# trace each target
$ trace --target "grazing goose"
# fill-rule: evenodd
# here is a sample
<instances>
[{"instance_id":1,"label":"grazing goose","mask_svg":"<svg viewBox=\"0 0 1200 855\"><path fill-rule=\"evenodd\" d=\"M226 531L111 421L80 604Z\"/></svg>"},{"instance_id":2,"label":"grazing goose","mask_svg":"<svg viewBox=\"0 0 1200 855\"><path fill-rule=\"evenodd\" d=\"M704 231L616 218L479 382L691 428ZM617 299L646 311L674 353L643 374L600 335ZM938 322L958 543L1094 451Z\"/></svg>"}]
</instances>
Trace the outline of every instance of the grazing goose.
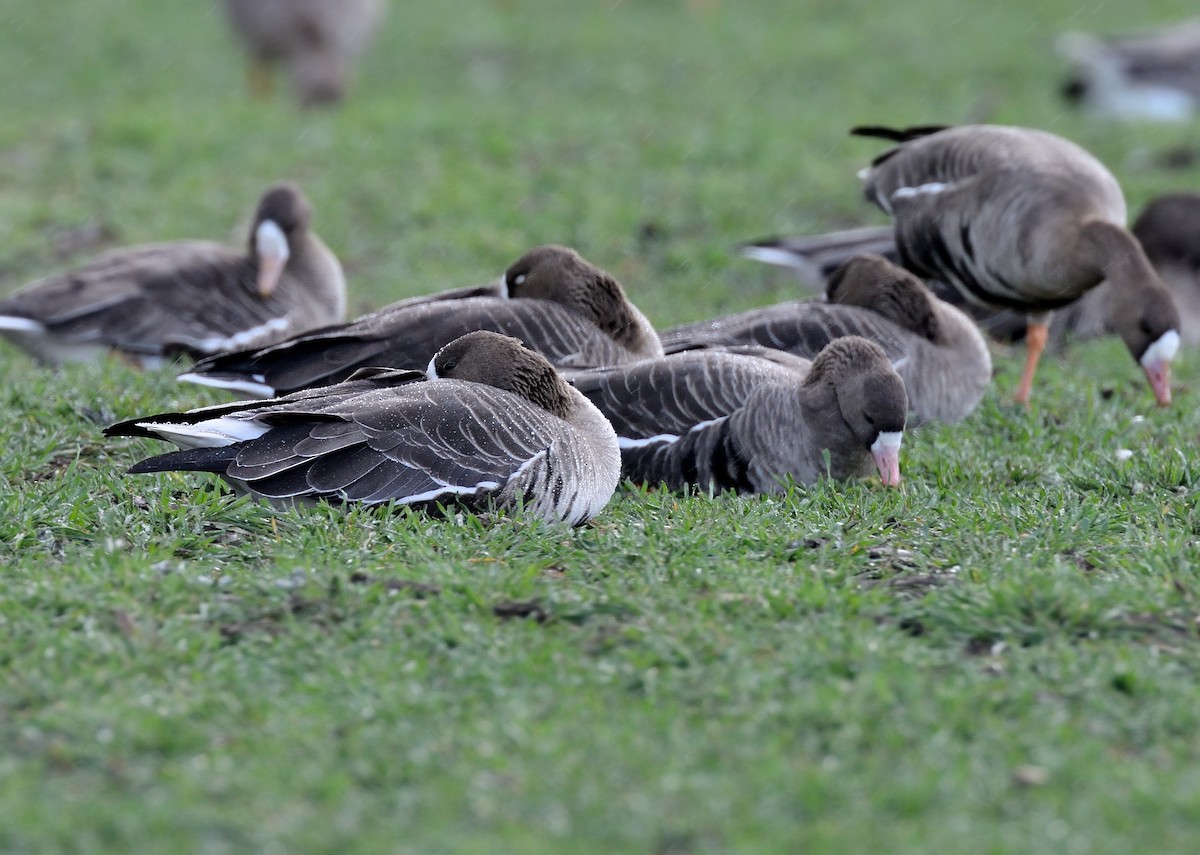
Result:
<instances>
[{"instance_id":1,"label":"grazing goose","mask_svg":"<svg viewBox=\"0 0 1200 855\"><path fill-rule=\"evenodd\" d=\"M647 319L628 301L616 280L566 247L547 245L529 251L511 265L497 286L461 289L404 300L345 324L299 336L267 348L224 354L202 361L179 379L265 397L344 380L358 368L372 366L411 368L425 365L442 345L464 333L483 328L517 337L560 367L589 367L622 363L663 354L657 335Z\"/></svg>"},{"instance_id":2,"label":"grazing goose","mask_svg":"<svg viewBox=\"0 0 1200 855\"><path fill-rule=\"evenodd\" d=\"M1081 33L1065 33L1056 44L1057 51L1071 66L1070 76L1061 91L1067 100L1101 116L1120 119L1144 119L1180 122L1189 120L1195 115L1200 97L1200 19L1192 19L1155 31L1115 38L1103 38Z\"/></svg>"},{"instance_id":3,"label":"grazing goose","mask_svg":"<svg viewBox=\"0 0 1200 855\"><path fill-rule=\"evenodd\" d=\"M912 427L931 420L952 423L963 420L977 405L991 377L991 359L985 342L974 323L957 309L935 298L916 277L879 256L859 255L844 263L827 281L827 302L811 301L784 302L719 319L675 327L660 334L668 352L706 346L756 344L812 358L830 341L844 335L858 335L876 342L895 363L907 389Z\"/></svg>"},{"instance_id":4,"label":"grazing goose","mask_svg":"<svg viewBox=\"0 0 1200 855\"><path fill-rule=\"evenodd\" d=\"M336 102L344 96L350 63L363 49L382 18L383 0L226 0L226 10L231 24L251 58L250 87L262 95L271 89L271 66L277 63L286 66L301 103L307 106Z\"/></svg>"},{"instance_id":5,"label":"grazing goose","mask_svg":"<svg viewBox=\"0 0 1200 855\"><path fill-rule=\"evenodd\" d=\"M142 367L152 367L182 353L196 356L238 347L269 344L291 334L343 320L345 308L345 285L341 267L331 250L310 230L312 210L296 185L284 183L269 188L259 203L246 253L213 242L181 241L117 249L101 254L83 266L36 281L0 302L0 334L46 364L95 360L113 351Z\"/></svg>"},{"instance_id":6,"label":"grazing goose","mask_svg":"<svg viewBox=\"0 0 1200 855\"><path fill-rule=\"evenodd\" d=\"M623 475L641 483L664 483L676 490L690 484L713 490L731 489L742 492L780 492L786 477L808 485L824 475L840 479L869 474L873 462L886 486L900 484L898 457L907 407L903 383L878 345L851 335L829 343L806 370L750 355L710 350L687 351L627 366L569 373L567 378L611 420L620 440Z\"/></svg>"},{"instance_id":7,"label":"grazing goose","mask_svg":"<svg viewBox=\"0 0 1200 855\"><path fill-rule=\"evenodd\" d=\"M968 301L987 307L1015 309L1027 313L1027 359L1015 400L1028 405L1036 364L1047 342L1049 314L1070 304L1107 277L1112 284L1116 329L1146 373L1160 406L1170 402L1169 368L1179 343L1179 321L1173 303L1138 242L1125 227L1125 201L1116 180L1095 158L1073 143L1049 133L1022 128L978 125L949 128L923 127L900 131L883 128L855 128L854 135L884 137L897 143L863 171L866 197L892 216L898 253L904 266L924 277L948 283Z\"/></svg>"},{"instance_id":8,"label":"grazing goose","mask_svg":"<svg viewBox=\"0 0 1200 855\"><path fill-rule=\"evenodd\" d=\"M586 398L565 383L545 359L512 338L481 330L454 340L435 355L425 372L366 368L346 382L265 402L243 402L135 419L109 427L105 435L157 437L175 443L181 450L143 460L128 471L133 474L167 471L200 471L218 473L238 489L272 501L322 500L372 505L390 502L423 507L452 503L473 510L522 506L536 518L579 525L596 515L610 500L619 479L620 455L612 426Z\"/></svg>"}]
</instances>

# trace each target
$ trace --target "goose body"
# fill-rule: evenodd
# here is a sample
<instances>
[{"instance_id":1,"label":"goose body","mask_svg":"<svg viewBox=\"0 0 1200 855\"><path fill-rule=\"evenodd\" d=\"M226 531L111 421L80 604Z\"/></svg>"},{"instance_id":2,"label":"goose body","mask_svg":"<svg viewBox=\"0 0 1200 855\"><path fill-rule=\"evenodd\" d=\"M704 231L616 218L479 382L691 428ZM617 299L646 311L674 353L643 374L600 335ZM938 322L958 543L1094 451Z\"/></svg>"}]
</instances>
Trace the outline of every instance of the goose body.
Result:
<instances>
[{"instance_id":1,"label":"goose body","mask_svg":"<svg viewBox=\"0 0 1200 855\"><path fill-rule=\"evenodd\" d=\"M918 128L902 131L879 128L856 128L856 135L881 136L896 142L863 172L866 197L891 215L900 263L924 278L944 281L968 301L984 307L1014 309L1028 315L1027 360L1016 398L1028 404L1035 367L1047 340L1050 312L1065 307L1108 278L1114 290L1120 333L1134 358L1143 366L1160 405L1170 403L1169 365L1177 350L1179 321L1173 303L1136 239L1125 229L1126 205L1116 180L1095 158L1073 143L1046 132L1014 127L978 125L949 128Z\"/></svg>"},{"instance_id":2,"label":"goose body","mask_svg":"<svg viewBox=\"0 0 1200 855\"><path fill-rule=\"evenodd\" d=\"M338 101L344 96L351 63L364 48L383 16L383 0L225 0L226 12L233 30L243 43L253 63L251 82L257 89L269 88L270 66L277 64L285 66L301 103L311 105Z\"/></svg>"},{"instance_id":3,"label":"goose body","mask_svg":"<svg viewBox=\"0 0 1200 855\"><path fill-rule=\"evenodd\" d=\"M810 365L797 366L755 356L716 350L687 351L627 366L568 373L568 379L610 419L618 435L624 476L643 483L664 483L676 490L691 484L706 489L746 492L780 492L787 478L809 485L823 476L848 479L878 470L885 484L896 485L900 480L898 456L906 409L904 385L879 347L856 336L832 341Z\"/></svg>"},{"instance_id":4,"label":"goose body","mask_svg":"<svg viewBox=\"0 0 1200 855\"><path fill-rule=\"evenodd\" d=\"M372 505L390 502L421 507L452 504L472 510L523 508L538 518L577 525L595 516L611 498L619 478L620 460L616 437L610 424L585 397L565 383L544 358L507 336L477 331L450 343L436 354L426 372L368 369L346 382L265 402L245 402L140 418L111 426L105 435L157 437L175 443L181 450L146 459L130 469L131 474L177 470L215 472L240 490L274 501L321 500Z\"/></svg>"},{"instance_id":5,"label":"goose body","mask_svg":"<svg viewBox=\"0 0 1200 855\"><path fill-rule=\"evenodd\" d=\"M83 266L35 282L0 301L0 335L46 364L96 360L113 351L146 368L179 354L201 355L231 348L267 344L294 333L342 320L345 307L345 283L337 258L309 228L311 212L299 189L285 183L268 189L259 203L248 251L242 252L208 241L183 241L117 249L101 254Z\"/></svg>"},{"instance_id":6,"label":"goose body","mask_svg":"<svg viewBox=\"0 0 1200 855\"><path fill-rule=\"evenodd\" d=\"M991 359L985 341L973 322L959 310L937 299L912 275L877 256L860 255L842 265L828 280L827 301L793 301L751 310L728 317L670 328L661 335L668 352L704 347L751 344L775 348L812 359L831 341L846 335L862 336L881 346L906 384L911 427L930 421L953 423L962 420L976 407L991 378Z\"/></svg>"},{"instance_id":7,"label":"goose body","mask_svg":"<svg viewBox=\"0 0 1200 855\"><path fill-rule=\"evenodd\" d=\"M423 367L440 347L466 332L483 329L517 337L559 367L585 367L623 363L662 354L661 344L650 322L629 302L617 281L567 248L553 245L532 249L511 265L500 283L494 287L466 288L401 301L342 325L319 330L262 349L233 352L202 361L180 379L258 396L270 396L342 381L359 368L373 366L408 368Z\"/></svg>"},{"instance_id":8,"label":"goose body","mask_svg":"<svg viewBox=\"0 0 1200 855\"><path fill-rule=\"evenodd\" d=\"M1112 38L1104 38L1082 33L1065 33L1056 44L1057 52L1069 63L1071 70L1062 91L1064 98L1106 118L1183 122L1195 116L1200 99L1200 19L1192 19L1160 30Z\"/></svg>"}]
</instances>

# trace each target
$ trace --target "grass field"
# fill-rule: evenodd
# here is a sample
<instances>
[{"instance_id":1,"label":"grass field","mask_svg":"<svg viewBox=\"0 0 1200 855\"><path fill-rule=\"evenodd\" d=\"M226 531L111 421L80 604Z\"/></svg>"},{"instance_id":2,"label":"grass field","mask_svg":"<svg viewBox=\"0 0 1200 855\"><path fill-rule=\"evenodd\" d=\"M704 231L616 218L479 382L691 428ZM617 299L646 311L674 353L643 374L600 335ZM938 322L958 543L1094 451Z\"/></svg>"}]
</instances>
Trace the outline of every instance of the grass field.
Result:
<instances>
[{"instance_id":1,"label":"grass field","mask_svg":"<svg viewBox=\"0 0 1200 855\"><path fill-rule=\"evenodd\" d=\"M964 852L1009 853L1194 852L1200 844L1200 476L1197 353L1182 355L1173 408L1161 412L1119 342L1103 340L1042 363L1032 412L1011 406L1020 355L997 350L997 382L966 424L924 429L905 438L902 491L867 482L798 488L783 497L681 496L626 487L596 523L582 529L319 508L282 512L230 496L200 477L121 475L153 442L102 440L101 426L132 415L223 400L219 395L113 365L44 372L7 346L0 353L0 850L16 852ZM285 97L254 103L216 4L115 0L61 0L44 8L0 0L5 115L0 130L0 291L112 245L182 237L231 238L268 181L298 179L317 206L317 227L346 265L356 313L406 295L489 280L532 244L562 241L613 272L656 324L668 325L797 295L792 279L732 255L739 239L884 221L861 201L854 174L879 146L845 135L851 124L991 121L1043 127L1082 142L1114 168L1134 209L1156 192L1200 185L1200 167L1164 168L1163 153L1197 146L1197 128L1098 124L1059 105L1052 37L1065 29L1117 31L1192 15L1188 1L1109 4L1021 0L972 8L947 0L886 4L861 0L715 0L397 2L343 109L303 114Z\"/></svg>"}]
</instances>

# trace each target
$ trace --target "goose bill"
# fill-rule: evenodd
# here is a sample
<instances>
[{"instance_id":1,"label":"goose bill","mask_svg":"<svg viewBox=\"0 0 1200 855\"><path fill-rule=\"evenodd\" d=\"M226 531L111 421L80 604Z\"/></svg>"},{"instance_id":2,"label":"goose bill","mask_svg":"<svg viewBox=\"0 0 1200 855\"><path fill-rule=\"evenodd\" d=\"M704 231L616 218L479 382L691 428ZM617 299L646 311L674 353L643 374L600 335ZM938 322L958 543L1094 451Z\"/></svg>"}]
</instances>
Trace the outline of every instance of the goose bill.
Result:
<instances>
[{"instance_id":1,"label":"goose bill","mask_svg":"<svg viewBox=\"0 0 1200 855\"><path fill-rule=\"evenodd\" d=\"M275 291L290 254L286 237L280 227L273 220L265 220L256 228L255 239L256 252L259 263L257 282L257 290L260 297L267 298Z\"/></svg>"},{"instance_id":2,"label":"goose bill","mask_svg":"<svg viewBox=\"0 0 1200 855\"><path fill-rule=\"evenodd\" d=\"M899 463L899 453L901 445L902 433L897 431L880 432L870 448L876 466L884 485L890 487L899 486L901 482Z\"/></svg>"},{"instance_id":3,"label":"goose bill","mask_svg":"<svg viewBox=\"0 0 1200 855\"><path fill-rule=\"evenodd\" d=\"M1144 371L1153 391L1159 406L1168 406L1171 402L1170 375L1170 363L1178 351L1180 340L1179 334L1173 330L1166 332L1148 348L1140 360Z\"/></svg>"}]
</instances>

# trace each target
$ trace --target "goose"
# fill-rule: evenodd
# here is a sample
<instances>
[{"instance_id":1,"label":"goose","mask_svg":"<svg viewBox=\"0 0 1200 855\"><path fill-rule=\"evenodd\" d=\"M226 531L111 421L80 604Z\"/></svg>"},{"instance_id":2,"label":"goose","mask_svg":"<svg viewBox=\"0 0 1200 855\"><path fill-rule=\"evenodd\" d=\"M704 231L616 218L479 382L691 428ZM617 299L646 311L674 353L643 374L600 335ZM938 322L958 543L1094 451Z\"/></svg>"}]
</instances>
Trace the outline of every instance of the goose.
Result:
<instances>
[{"instance_id":1,"label":"goose","mask_svg":"<svg viewBox=\"0 0 1200 855\"><path fill-rule=\"evenodd\" d=\"M232 29L242 42L251 60L250 83L252 90L263 95L271 89L271 65L281 64L286 67L301 103L310 106L337 102L344 96L350 63L364 48L383 16L383 0L226 0L225 7Z\"/></svg>"},{"instance_id":2,"label":"goose","mask_svg":"<svg viewBox=\"0 0 1200 855\"><path fill-rule=\"evenodd\" d=\"M1068 101L1105 118L1182 122L1194 118L1200 98L1200 17L1157 30L1114 38L1102 38L1082 33L1066 33L1057 40L1056 50L1072 68L1061 92Z\"/></svg>"},{"instance_id":3,"label":"goose","mask_svg":"<svg viewBox=\"0 0 1200 855\"><path fill-rule=\"evenodd\" d=\"M1190 346L1200 345L1200 193L1184 191L1159 195L1148 202L1130 228L1170 295L1180 318L1180 343ZM858 253L873 253L898 262L893 227L868 226L809 236L765 238L740 245L739 250L744 257L791 269L808 285L823 286L836 268ZM1051 316L1047 347L1060 348L1070 339L1085 339L1117 332L1115 312L1122 308L1112 300L1112 286L1106 280ZM1027 325L1023 314L1012 310L997 310L965 303L956 290L932 279L926 282L936 296L967 312L986 334L1005 342L1020 341ZM1153 293L1148 299L1159 300L1162 296Z\"/></svg>"},{"instance_id":4,"label":"goose","mask_svg":"<svg viewBox=\"0 0 1200 855\"><path fill-rule=\"evenodd\" d=\"M843 263L828 279L826 301L795 301L754 309L728 317L674 327L660 334L668 353L702 346L756 344L812 358L830 341L844 335L860 335L881 345L904 381L911 410L910 427L933 421L953 423L963 420L977 405L991 379L991 359L985 340L972 320L959 310L934 297L916 277L879 256L860 254Z\"/></svg>"},{"instance_id":5,"label":"goose","mask_svg":"<svg viewBox=\"0 0 1200 855\"><path fill-rule=\"evenodd\" d=\"M587 367L622 363L663 354L657 334L643 314L627 299L619 282L566 246L548 245L529 250L510 266L500 281L493 285L458 289L404 300L344 324L304 334L263 349L250 349L204 359L179 379L261 397L270 397L308 387L339 382L361 367L415 368L426 364L438 348L464 333L483 328L517 337L544 355L557 367Z\"/></svg>"},{"instance_id":6,"label":"goose","mask_svg":"<svg viewBox=\"0 0 1200 855\"><path fill-rule=\"evenodd\" d=\"M1111 283L1116 330L1142 367L1161 407L1170 403L1169 367L1179 345L1179 320L1173 302L1136 239L1125 227L1126 206L1117 180L1088 152L1059 136L1036 130L1005 126L969 125L956 127L919 127L900 131L877 127L854 128L853 135L887 138L895 143L862 172L867 197L892 217L897 248L902 265L924 277L944 281L968 301L986 307L1015 309L1027 314L1027 358L1015 399L1028 406L1036 366L1047 341L1050 313L1072 303L1107 277Z\"/></svg>"},{"instance_id":7,"label":"goose","mask_svg":"<svg viewBox=\"0 0 1200 855\"><path fill-rule=\"evenodd\" d=\"M612 497L619 479L620 453L612 426L584 396L565 383L545 358L523 346L517 339L479 330L456 339L438 351L424 372L381 368L364 369L345 382L264 402L242 402L138 418L108 427L106 436L150 436L174 443L180 450L145 459L128 470L132 474L172 471L215 472L240 491L280 503L317 500L368 505L392 502L424 508L452 504L472 511L521 507L535 518L578 525L596 516Z\"/></svg>"},{"instance_id":8,"label":"goose","mask_svg":"<svg viewBox=\"0 0 1200 855\"><path fill-rule=\"evenodd\" d=\"M311 230L312 209L296 184L282 183L270 187L260 199L246 253L208 241L180 241L122 248L105 252L80 267L36 281L0 301L0 335L46 364L95 361L113 351L141 368L155 367L181 354L196 356L238 347L267 344L294 333L340 321L345 313L345 284L341 266L329 248Z\"/></svg>"},{"instance_id":9,"label":"goose","mask_svg":"<svg viewBox=\"0 0 1200 855\"><path fill-rule=\"evenodd\" d=\"M703 489L770 493L785 490L785 478L809 485L823 476L842 479L869 474L875 465L885 486L900 484L899 452L907 410L904 384L880 347L860 337L848 336L831 341L813 361L799 367L753 355L715 350L685 351L631 365L567 373L567 377L612 423L619 439L623 476L642 483L663 483L676 490L692 484Z\"/></svg>"}]
</instances>

